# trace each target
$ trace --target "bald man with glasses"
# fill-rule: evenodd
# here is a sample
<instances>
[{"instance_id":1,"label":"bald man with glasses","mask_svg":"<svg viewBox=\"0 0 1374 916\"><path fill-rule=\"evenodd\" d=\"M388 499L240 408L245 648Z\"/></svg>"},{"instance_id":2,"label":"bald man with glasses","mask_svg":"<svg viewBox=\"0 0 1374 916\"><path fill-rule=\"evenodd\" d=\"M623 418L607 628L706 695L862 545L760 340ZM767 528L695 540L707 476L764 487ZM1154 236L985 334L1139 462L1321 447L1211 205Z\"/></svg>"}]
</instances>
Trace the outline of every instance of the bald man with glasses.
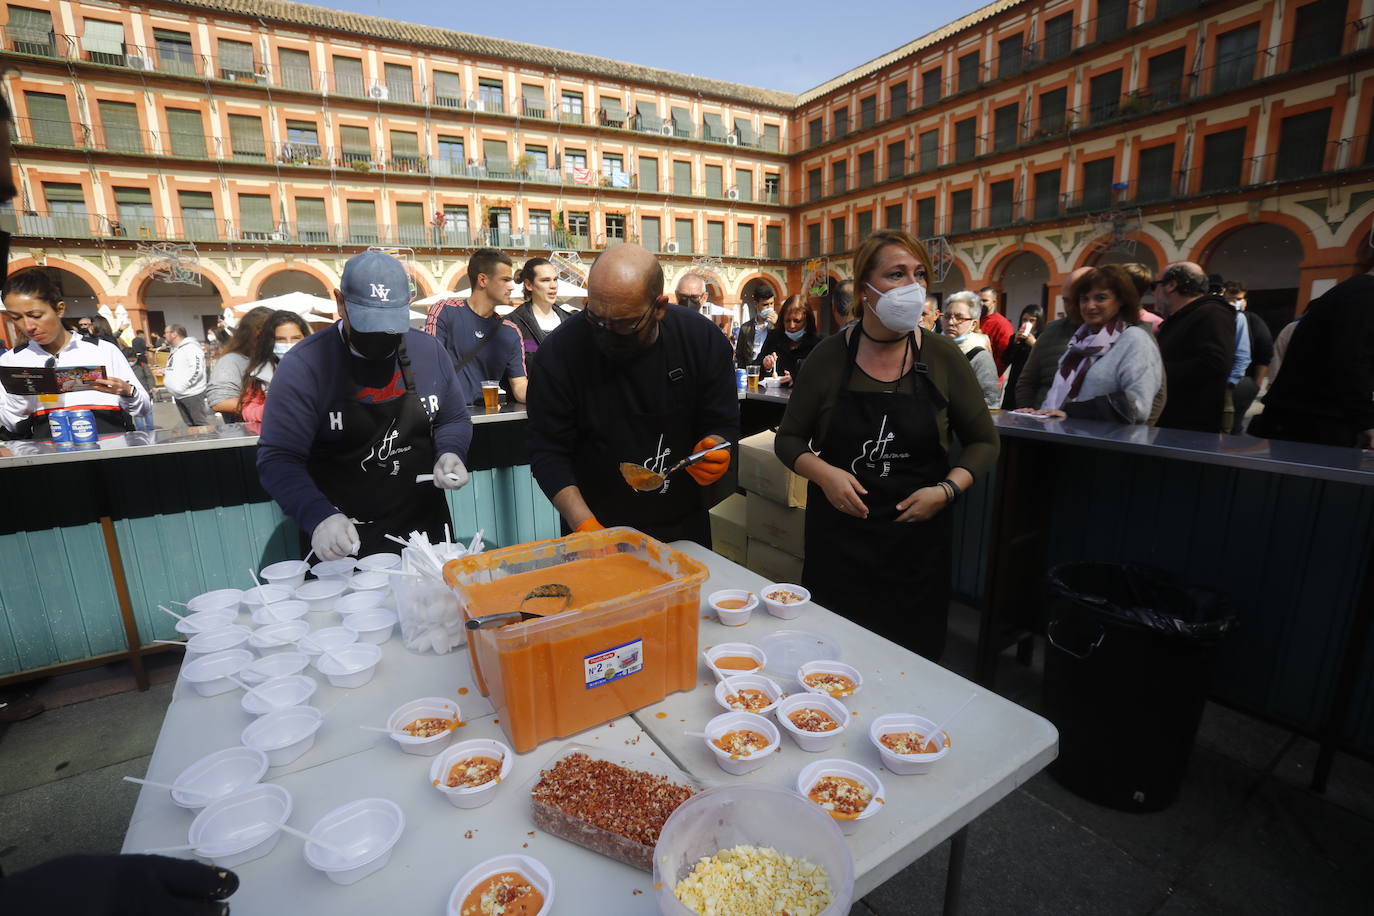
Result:
<instances>
[{"instance_id":1,"label":"bald man with glasses","mask_svg":"<svg viewBox=\"0 0 1374 916\"><path fill-rule=\"evenodd\" d=\"M620 464L628 461L662 473L692 453L738 439L739 419L733 352L719 331L683 306L668 304L661 265L639 245L623 244L600 255L589 272L587 304L580 319L567 322L540 347L540 376L529 390L529 447L533 475L562 517L565 528L577 532L626 524L663 541L690 539L710 547L709 494L704 490L727 472L732 456L728 448L711 449L702 461L670 476L661 488L645 493L631 488L620 474Z\"/></svg>"}]
</instances>

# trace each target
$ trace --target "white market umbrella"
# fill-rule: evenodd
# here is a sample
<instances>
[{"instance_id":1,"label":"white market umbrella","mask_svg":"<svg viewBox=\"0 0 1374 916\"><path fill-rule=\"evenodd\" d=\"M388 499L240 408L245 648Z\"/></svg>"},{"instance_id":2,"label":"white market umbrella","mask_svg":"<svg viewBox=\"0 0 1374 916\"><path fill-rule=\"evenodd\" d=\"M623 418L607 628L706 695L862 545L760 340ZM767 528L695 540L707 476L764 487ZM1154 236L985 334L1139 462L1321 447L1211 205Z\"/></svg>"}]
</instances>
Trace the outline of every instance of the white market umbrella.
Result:
<instances>
[{"instance_id":1,"label":"white market umbrella","mask_svg":"<svg viewBox=\"0 0 1374 916\"><path fill-rule=\"evenodd\" d=\"M566 298L570 299L577 298L586 298L588 291L584 288L559 278L556 297L561 299Z\"/></svg>"},{"instance_id":2,"label":"white market umbrella","mask_svg":"<svg viewBox=\"0 0 1374 916\"><path fill-rule=\"evenodd\" d=\"M289 310L301 315L309 320L332 321L331 315L335 312L335 303L332 299L302 292L293 292L235 306L233 310L236 314L241 315L256 307L264 307L276 310Z\"/></svg>"}]
</instances>

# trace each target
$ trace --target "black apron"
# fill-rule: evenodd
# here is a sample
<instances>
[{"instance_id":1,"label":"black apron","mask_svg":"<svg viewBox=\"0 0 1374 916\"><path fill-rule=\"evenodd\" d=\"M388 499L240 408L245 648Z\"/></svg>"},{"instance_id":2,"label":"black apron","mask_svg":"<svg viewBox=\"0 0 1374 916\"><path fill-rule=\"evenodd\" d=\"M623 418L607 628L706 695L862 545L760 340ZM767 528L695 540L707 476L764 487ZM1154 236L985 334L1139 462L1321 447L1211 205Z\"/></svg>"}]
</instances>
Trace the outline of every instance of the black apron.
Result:
<instances>
[{"instance_id":1,"label":"black apron","mask_svg":"<svg viewBox=\"0 0 1374 916\"><path fill-rule=\"evenodd\" d=\"M355 521L361 544L358 556L398 550L384 535L390 534L404 538L413 530L425 531L434 543L444 537L444 525L451 520L444 491L428 483L416 483L415 475L432 473L436 459L429 419L416 392L403 339L397 353L406 394L378 403L368 403L349 397L342 415L342 438L331 444L327 452L311 456L307 468L316 485L339 510Z\"/></svg>"},{"instance_id":2,"label":"black apron","mask_svg":"<svg viewBox=\"0 0 1374 916\"><path fill-rule=\"evenodd\" d=\"M899 380L889 392L857 392L849 390L861 329L855 328L850 335L846 370L819 454L824 460L853 474L868 492L864 499L870 516L862 520L835 510L815 482L808 485L803 582L816 602L929 659L938 659L944 647L950 589L951 513L944 509L925 522L896 522L896 504L921 488L936 484L948 475L948 457L940 442L935 416L947 403L928 377L919 348L915 349L914 394L898 392Z\"/></svg>"},{"instance_id":3,"label":"black apron","mask_svg":"<svg viewBox=\"0 0 1374 916\"><path fill-rule=\"evenodd\" d=\"M574 458L574 470L580 493L599 522L607 527L627 525L665 542L680 539L691 540L711 548L709 517L700 487L684 469L669 478L662 489L647 493L634 490L626 483L619 470L621 462L634 462L661 473L689 454L703 434L696 427L695 381L688 375L682 340L660 323L665 373L660 383L667 389L660 406L650 406L657 398L646 398L631 376L612 374L610 382L621 389L618 397L599 397L593 391L593 411L614 411L613 415L604 414L599 437L582 436Z\"/></svg>"}]
</instances>

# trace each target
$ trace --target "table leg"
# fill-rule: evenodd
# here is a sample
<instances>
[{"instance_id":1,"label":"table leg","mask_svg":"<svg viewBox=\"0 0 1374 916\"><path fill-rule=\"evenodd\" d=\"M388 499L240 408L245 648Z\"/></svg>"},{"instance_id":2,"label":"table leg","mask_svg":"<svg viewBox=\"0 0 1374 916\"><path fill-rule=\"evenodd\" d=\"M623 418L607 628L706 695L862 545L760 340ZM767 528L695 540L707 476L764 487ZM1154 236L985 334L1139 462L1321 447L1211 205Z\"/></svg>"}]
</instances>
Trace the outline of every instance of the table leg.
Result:
<instances>
[{"instance_id":1,"label":"table leg","mask_svg":"<svg viewBox=\"0 0 1374 916\"><path fill-rule=\"evenodd\" d=\"M948 865L945 896L943 912L945 916L957 916L960 908L961 884L967 843L968 825L959 830L951 837L950 854Z\"/></svg>"},{"instance_id":2,"label":"table leg","mask_svg":"<svg viewBox=\"0 0 1374 916\"><path fill-rule=\"evenodd\" d=\"M132 666L138 689L145 692L149 686L149 678L140 651L141 642L134 617L123 562L111 517L105 514L100 519L109 564L119 606L129 652L128 658Z\"/></svg>"}]
</instances>

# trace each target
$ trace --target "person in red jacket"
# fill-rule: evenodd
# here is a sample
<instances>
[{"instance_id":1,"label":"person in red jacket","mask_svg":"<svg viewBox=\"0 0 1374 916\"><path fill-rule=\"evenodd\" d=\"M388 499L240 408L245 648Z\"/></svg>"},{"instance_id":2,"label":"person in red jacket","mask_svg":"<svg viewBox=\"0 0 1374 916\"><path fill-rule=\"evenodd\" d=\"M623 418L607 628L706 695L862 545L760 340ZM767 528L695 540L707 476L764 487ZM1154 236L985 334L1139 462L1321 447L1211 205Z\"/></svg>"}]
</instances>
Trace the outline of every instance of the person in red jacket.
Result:
<instances>
[{"instance_id":1,"label":"person in red jacket","mask_svg":"<svg viewBox=\"0 0 1374 916\"><path fill-rule=\"evenodd\" d=\"M1008 319L998 312L999 294L995 287L985 286L979 292L979 298L982 305L981 332L987 336L991 344L991 352L999 377L1008 366L1005 356L1006 350L1011 341L1014 331Z\"/></svg>"}]
</instances>

